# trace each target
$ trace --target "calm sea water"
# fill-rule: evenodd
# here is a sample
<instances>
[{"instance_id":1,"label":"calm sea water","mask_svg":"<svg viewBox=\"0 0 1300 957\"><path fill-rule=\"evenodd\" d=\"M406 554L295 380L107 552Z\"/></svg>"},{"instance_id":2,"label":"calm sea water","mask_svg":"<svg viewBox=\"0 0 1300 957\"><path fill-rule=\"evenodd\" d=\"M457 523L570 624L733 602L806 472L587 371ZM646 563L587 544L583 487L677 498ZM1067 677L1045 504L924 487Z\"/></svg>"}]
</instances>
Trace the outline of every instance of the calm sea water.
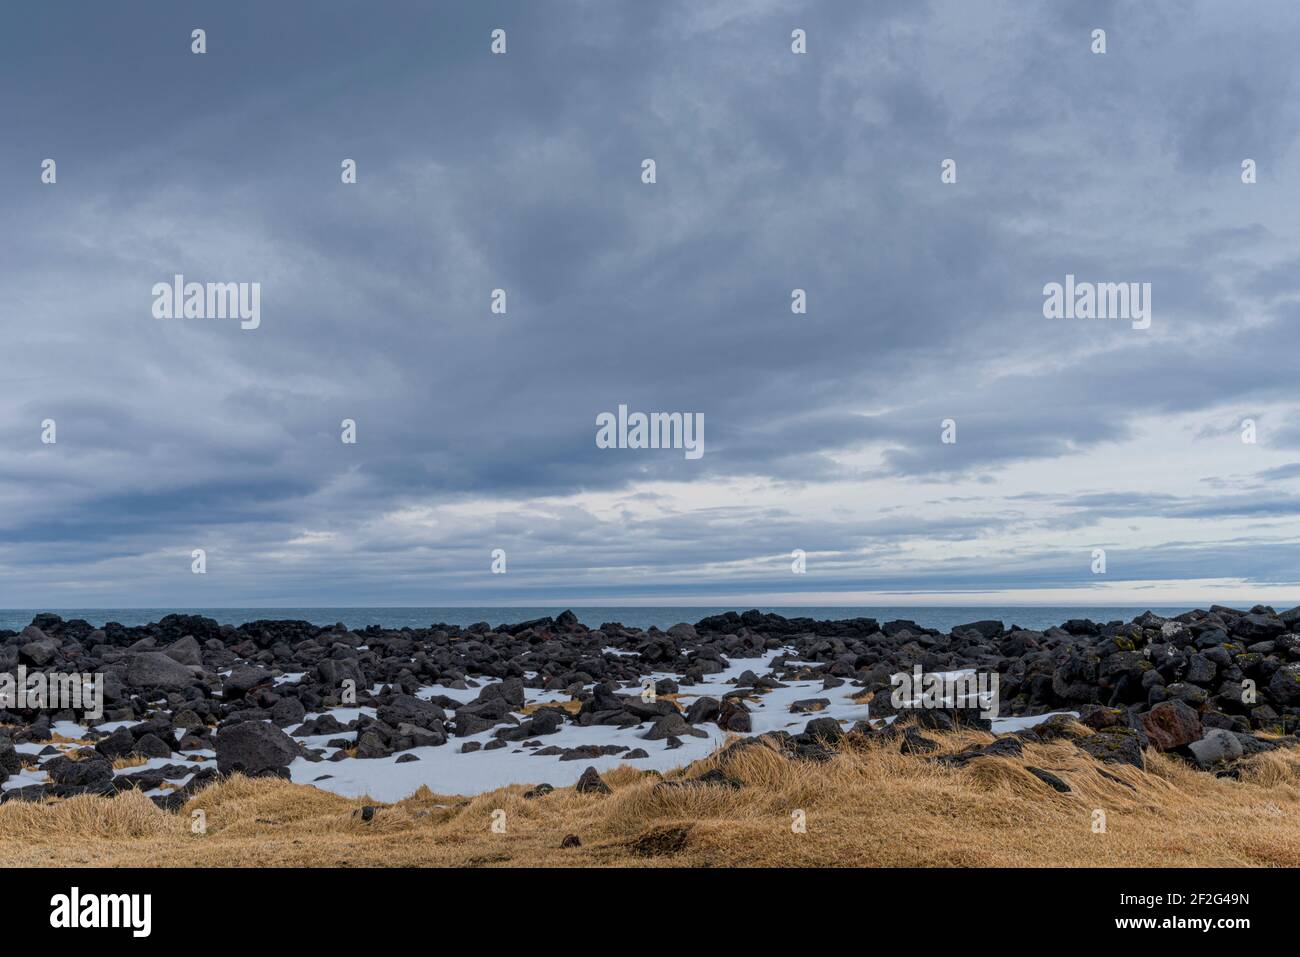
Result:
<instances>
[{"instance_id":1,"label":"calm sea water","mask_svg":"<svg viewBox=\"0 0 1300 957\"><path fill-rule=\"evenodd\" d=\"M464 626L485 621L495 626L559 614L563 606L542 607L347 607L323 608L53 609L26 610L0 609L0 629L22 630L41 611L50 611L66 619L83 619L98 627L113 621L127 626L151 623L170 613L200 615L233 625L260 619L302 619L322 626L341 623L354 630L374 623L387 628L421 628L440 623ZM1040 630L1076 617L1102 622L1132 620L1148 608L1136 606L909 606L884 607L828 606L771 607L759 606L759 610L794 617L837 619L871 617L879 620L908 619L922 626L948 631L955 625L992 618L1011 625ZM652 606L619 606L611 607L575 607L571 610L590 628L614 621L629 627L646 628L654 625L664 629L678 622L693 623L704 617L734 610L742 613L746 607ZM1152 611L1167 617L1186 612L1189 607L1150 607Z\"/></svg>"}]
</instances>

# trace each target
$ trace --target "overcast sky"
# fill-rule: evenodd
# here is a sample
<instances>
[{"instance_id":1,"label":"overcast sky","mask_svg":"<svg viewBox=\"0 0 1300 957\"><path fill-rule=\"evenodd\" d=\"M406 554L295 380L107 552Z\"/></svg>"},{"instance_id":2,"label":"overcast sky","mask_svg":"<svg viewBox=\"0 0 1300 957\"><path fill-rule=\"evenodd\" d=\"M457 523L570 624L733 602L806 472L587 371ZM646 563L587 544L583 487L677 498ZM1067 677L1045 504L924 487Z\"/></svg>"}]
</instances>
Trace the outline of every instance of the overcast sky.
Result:
<instances>
[{"instance_id":1,"label":"overcast sky","mask_svg":"<svg viewBox=\"0 0 1300 957\"><path fill-rule=\"evenodd\" d=\"M1295 3L821 2L766 0L151 3L7 4L0 13L0 607L683 602L1300 602L1300 291ZM154 319L152 286L179 273L192 282L260 282L262 323ZM1043 318L1043 286L1066 278L1152 284L1152 324ZM703 414L706 454L596 447L596 416L618 408ZM807 290L807 315L791 313L792 289ZM495 288L507 290L507 315L489 310ZM357 444L340 441L342 419L357 421ZM342 160L357 161L357 184L341 183ZM490 52L493 29L506 30L507 53ZM57 183L41 183L43 159L57 161ZM806 30L807 54L791 52L792 30ZM1242 184L1242 160L1254 159L1259 182ZM957 161L957 183L940 182L943 160ZM207 53L191 53L193 29L206 30ZM207 574L191 573L195 548L207 551ZM506 551L507 574L490 573L495 548ZM957 421L957 442L941 442L942 420ZM806 574L791 572L792 550L806 551ZM642 183L643 159L655 159L657 183ZM1090 52L1096 28L1106 30L1106 54ZM1257 442L1241 441L1244 418L1256 421Z\"/></svg>"}]
</instances>

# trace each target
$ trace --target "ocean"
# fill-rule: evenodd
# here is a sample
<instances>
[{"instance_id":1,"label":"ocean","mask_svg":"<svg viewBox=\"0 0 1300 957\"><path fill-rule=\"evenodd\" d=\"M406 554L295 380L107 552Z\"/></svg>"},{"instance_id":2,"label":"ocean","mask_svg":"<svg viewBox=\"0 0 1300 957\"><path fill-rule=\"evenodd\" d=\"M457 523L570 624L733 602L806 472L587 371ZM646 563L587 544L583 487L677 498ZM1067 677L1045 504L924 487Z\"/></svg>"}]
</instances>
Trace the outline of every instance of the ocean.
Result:
<instances>
[{"instance_id":1,"label":"ocean","mask_svg":"<svg viewBox=\"0 0 1300 957\"><path fill-rule=\"evenodd\" d=\"M41 611L50 611L66 619L83 619L100 628L110 621L129 626L151 623L170 613L204 616L232 626L259 619L305 620L320 626L342 623L352 630L374 624L390 629L427 627L433 624L468 625L485 621L494 626L560 614L566 606L488 607L312 607L148 608L0 609L0 629L21 630ZM818 619L875 618L883 622L896 619L911 620L924 627L949 631L953 626L979 620L994 619L1038 631L1070 619L1085 618L1100 622L1129 621L1148 610L1167 617L1191 610L1189 606L984 606L757 606L759 611ZM730 611L744 612L748 606L711 607L695 606L576 606L571 609L588 628L611 622L644 629L653 625L663 629L680 622L693 623L705 617Z\"/></svg>"}]
</instances>

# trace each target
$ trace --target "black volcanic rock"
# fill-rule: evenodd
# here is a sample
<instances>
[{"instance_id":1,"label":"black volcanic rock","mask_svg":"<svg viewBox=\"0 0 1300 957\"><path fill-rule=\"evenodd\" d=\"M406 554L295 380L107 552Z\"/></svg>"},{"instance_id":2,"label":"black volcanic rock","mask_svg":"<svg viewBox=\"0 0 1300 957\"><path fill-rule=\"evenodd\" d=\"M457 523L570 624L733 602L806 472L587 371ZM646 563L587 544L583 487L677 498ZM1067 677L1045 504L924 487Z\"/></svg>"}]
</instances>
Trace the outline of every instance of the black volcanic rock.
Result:
<instances>
[{"instance_id":1,"label":"black volcanic rock","mask_svg":"<svg viewBox=\"0 0 1300 957\"><path fill-rule=\"evenodd\" d=\"M1044 721L1023 738L1064 737L1103 760L1142 765L1144 747L1164 747L1177 758L1220 772L1242 757L1289 744L1300 726L1300 609L1214 607L1167 618L1146 612L1125 623L1073 620L1038 632L990 619L957 625L947 634L904 620L787 618L754 610L729 612L661 630L608 623L591 631L571 612L515 624L394 628L264 620L231 626L193 615L169 615L147 626L93 625L42 613L20 632L0 631L0 670L103 673L105 711L98 723L131 722L112 734L92 728L86 739L104 759L216 747L219 769L280 774L297 755L319 760L324 748L356 748L359 757L392 759L415 748L449 746L468 752L512 748L526 758L578 760L628 752L624 745L544 744L569 726L622 728L648 751L677 747L714 725L726 733L751 734L753 713L772 717L771 690L808 683L794 710L807 716L803 733L760 736L790 755L814 761L880 732L879 720L897 711L890 704L891 676L918 667L927 673L969 670L998 677L1000 716L1029 716L1074 710L1093 734ZM84 719L80 712L45 710L0 712L0 770L10 776L23 766L13 744L48 742L58 721ZM974 713L915 708L902 713L888 741L911 752L925 752L930 730L989 729L988 720ZM815 716L826 700L838 702L849 693L869 705L871 720L844 738L833 719ZM90 778L50 782L61 793L102 786L97 771ZM720 672L745 673L739 682L701 684ZM18 801L46 791L39 787L10 789ZM313 755L280 729L318 745ZM780 652L770 670L759 665L760 655ZM544 690L555 696L524 711ZM364 709L335 716L336 707Z\"/></svg>"},{"instance_id":2,"label":"black volcanic rock","mask_svg":"<svg viewBox=\"0 0 1300 957\"><path fill-rule=\"evenodd\" d=\"M196 681L195 676L188 667L160 652L142 652L132 656L129 662L126 677L127 683L134 688L185 689Z\"/></svg>"},{"instance_id":3,"label":"black volcanic rock","mask_svg":"<svg viewBox=\"0 0 1300 957\"><path fill-rule=\"evenodd\" d=\"M256 720L242 722L222 729L216 736L216 756L219 773L224 775L238 772L251 777L269 775L288 777L288 765L302 754L301 746L282 731L271 724Z\"/></svg>"}]
</instances>

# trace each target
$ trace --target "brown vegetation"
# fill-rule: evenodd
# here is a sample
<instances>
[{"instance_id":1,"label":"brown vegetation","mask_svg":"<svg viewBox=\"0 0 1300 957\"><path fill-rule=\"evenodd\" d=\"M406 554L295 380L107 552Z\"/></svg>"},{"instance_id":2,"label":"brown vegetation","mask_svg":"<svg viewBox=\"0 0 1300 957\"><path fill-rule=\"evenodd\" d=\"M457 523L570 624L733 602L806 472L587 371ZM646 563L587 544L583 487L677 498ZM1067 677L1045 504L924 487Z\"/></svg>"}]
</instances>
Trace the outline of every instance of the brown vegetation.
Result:
<instances>
[{"instance_id":1,"label":"brown vegetation","mask_svg":"<svg viewBox=\"0 0 1300 957\"><path fill-rule=\"evenodd\" d=\"M369 803L278 780L233 778L197 794L179 814L166 813L134 791L112 799L86 796L43 805L12 801L0 806L0 859L9 865L332 866L1051 866L1300 866L1300 748L1259 755L1243 764L1240 780L1216 777L1151 751L1146 772L1122 765L1100 765L1066 741L1025 745L1023 759L980 758L963 769L948 768L877 744L847 749L825 764L794 761L760 745L739 749L666 776L669 781L689 780L716 767L742 787L708 783L665 788L659 775L624 766L604 776L614 793L588 796L566 788L529 800L521 784L469 799L434 795L426 789L393 805L379 805L368 822L359 811ZM1058 793L1025 769L1026 763L1047 770L1071 785L1070 793ZM989 736L971 732L941 737L943 751L952 752ZM190 831L194 811L205 814L206 834ZM492 832L494 811L504 811L505 833ZM806 833L792 831L792 814L803 811ZM1105 812L1105 833L1094 831L1095 811ZM560 848L570 834L580 837L581 846Z\"/></svg>"}]
</instances>

